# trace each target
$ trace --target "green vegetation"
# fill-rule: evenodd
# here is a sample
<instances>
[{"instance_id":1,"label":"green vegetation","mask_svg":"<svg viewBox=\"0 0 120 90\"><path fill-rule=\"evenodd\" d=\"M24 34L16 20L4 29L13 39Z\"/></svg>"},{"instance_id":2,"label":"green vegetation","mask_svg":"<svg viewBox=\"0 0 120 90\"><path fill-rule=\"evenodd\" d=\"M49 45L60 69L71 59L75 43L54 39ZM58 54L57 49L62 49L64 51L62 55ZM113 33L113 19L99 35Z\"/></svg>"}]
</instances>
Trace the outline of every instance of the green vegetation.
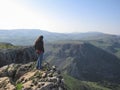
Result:
<instances>
[{"instance_id":1,"label":"green vegetation","mask_svg":"<svg viewBox=\"0 0 120 90\"><path fill-rule=\"evenodd\" d=\"M120 48L116 48L117 52L114 54L118 56L119 59L120 57Z\"/></svg>"},{"instance_id":2,"label":"green vegetation","mask_svg":"<svg viewBox=\"0 0 120 90\"><path fill-rule=\"evenodd\" d=\"M107 51L115 55L119 58L120 58L120 41L104 40L90 40L92 41L87 41L90 43L94 45Z\"/></svg>"},{"instance_id":3,"label":"green vegetation","mask_svg":"<svg viewBox=\"0 0 120 90\"><path fill-rule=\"evenodd\" d=\"M81 81L74 78L66 74L64 74L65 83L67 88L68 88L68 90L113 90L113 86L112 89L110 88L106 88L109 86L105 86L96 82L85 81ZM115 90L119 90L120 89L116 87ZM109 87L111 87L110 85Z\"/></svg>"},{"instance_id":4,"label":"green vegetation","mask_svg":"<svg viewBox=\"0 0 120 90\"><path fill-rule=\"evenodd\" d=\"M81 85L79 80L75 79L74 78L70 76L65 74L64 76L65 82L65 83L67 86L68 90L80 90Z\"/></svg>"},{"instance_id":5,"label":"green vegetation","mask_svg":"<svg viewBox=\"0 0 120 90\"><path fill-rule=\"evenodd\" d=\"M96 90L112 90L112 89L104 87L104 86L97 84L99 83L94 82L82 81L85 85L86 84L92 88Z\"/></svg>"},{"instance_id":6,"label":"green vegetation","mask_svg":"<svg viewBox=\"0 0 120 90\"><path fill-rule=\"evenodd\" d=\"M18 83L16 86L16 90L22 90L22 83Z\"/></svg>"},{"instance_id":7,"label":"green vegetation","mask_svg":"<svg viewBox=\"0 0 120 90\"><path fill-rule=\"evenodd\" d=\"M19 46L15 46L9 43L0 43L0 49L10 49L17 48Z\"/></svg>"}]
</instances>

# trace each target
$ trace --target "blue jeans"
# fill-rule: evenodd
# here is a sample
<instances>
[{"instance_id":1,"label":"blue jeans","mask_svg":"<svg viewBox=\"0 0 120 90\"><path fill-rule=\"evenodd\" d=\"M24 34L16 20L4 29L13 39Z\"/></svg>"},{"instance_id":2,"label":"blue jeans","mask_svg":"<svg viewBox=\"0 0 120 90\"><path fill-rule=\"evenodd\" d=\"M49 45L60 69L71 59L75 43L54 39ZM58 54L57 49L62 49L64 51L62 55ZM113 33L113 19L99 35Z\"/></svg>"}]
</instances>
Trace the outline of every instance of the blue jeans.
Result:
<instances>
[{"instance_id":1,"label":"blue jeans","mask_svg":"<svg viewBox=\"0 0 120 90\"><path fill-rule=\"evenodd\" d=\"M36 67L37 69L41 69L42 67L43 54L43 52L39 54L38 53L38 57Z\"/></svg>"}]
</instances>

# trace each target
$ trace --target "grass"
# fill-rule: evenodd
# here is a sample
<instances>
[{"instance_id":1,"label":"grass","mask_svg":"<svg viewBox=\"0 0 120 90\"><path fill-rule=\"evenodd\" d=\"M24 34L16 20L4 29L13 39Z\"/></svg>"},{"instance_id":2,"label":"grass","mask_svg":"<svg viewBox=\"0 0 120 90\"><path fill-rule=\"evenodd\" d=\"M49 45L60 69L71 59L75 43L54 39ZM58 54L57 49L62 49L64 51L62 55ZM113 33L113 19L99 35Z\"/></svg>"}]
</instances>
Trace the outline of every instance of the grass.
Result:
<instances>
[{"instance_id":1,"label":"grass","mask_svg":"<svg viewBox=\"0 0 120 90\"><path fill-rule=\"evenodd\" d=\"M119 59L120 57L120 48L116 48L117 51L119 51L115 53Z\"/></svg>"},{"instance_id":2,"label":"grass","mask_svg":"<svg viewBox=\"0 0 120 90\"><path fill-rule=\"evenodd\" d=\"M17 46L11 45L13 44L5 43L0 43L0 49L10 49L17 48Z\"/></svg>"},{"instance_id":3,"label":"grass","mask_svg":"<svg viewBox=\"0 0 120 90\"><path fill-rule=\"evenodd\" d=\"M65 83L68 90L112 90L112 89L104 87L105 86L100 85L96 82L85 81L81 81L74 78L66 74L62 75L64 76Z\"/></svg>"},{"instance_id":4,"label":"grass","mask_svg":"<svg viewBox=\"0 0 120 90\"><path fill-rule=\"evenodd\" d=\"M73 78L73 77L66 75L64 75L65 83L67 87L68 90L81 90L79 89L80 87L80 81L76 79Z\"/></svg>"},{"instance_id":5,"label":"grass","mask_svg":"<svg viewBox=\"0 0 120 90\"><path fill-rule=\"evenodd\" d=\"M90 43L98 47L104 48L104 49L109 46L111 46L111 44L110 43L102 42L102 43L98 41L89 41Z\"/></svg>"},{"instance_id":6,"label":"grass","mask_svg":"<svg viewBox=\"0 0 120 90\"><path fill-rule=\"evenodd\" d=\"M114 42L104 41L102 43L100 41L89 41L92 44L103 49L112 52L113 54L116 55L117 57L120 58L120 48L115 46L114 46L115 44ZM115 52L113 51L112 50L115 50ZM111 49L108 48L111 47ZM111 49L113 49L111 50Z\"/></svg>"},{"instance_id":7,"label":"grass","mask_svg":"<svg viewBox=\"0 0 120 90\"><path fill-rule=\"evenodd\" d=\"M22 86L23 88L22 83L18 83L16 86L16 90L22 90Z\"/></svg>"},{"instance_id":8,"label":"grass","mask_svg":"<svg viewBox=\"0 0 120 90\"><path fill-rule=\"evenodd\" d=\"M92 88L95 88L97 90L113 90L108 88L107 88L97 84L98 83L94 82L82 81L83 83L88 85Z\"/></svg>"}]
</instances>

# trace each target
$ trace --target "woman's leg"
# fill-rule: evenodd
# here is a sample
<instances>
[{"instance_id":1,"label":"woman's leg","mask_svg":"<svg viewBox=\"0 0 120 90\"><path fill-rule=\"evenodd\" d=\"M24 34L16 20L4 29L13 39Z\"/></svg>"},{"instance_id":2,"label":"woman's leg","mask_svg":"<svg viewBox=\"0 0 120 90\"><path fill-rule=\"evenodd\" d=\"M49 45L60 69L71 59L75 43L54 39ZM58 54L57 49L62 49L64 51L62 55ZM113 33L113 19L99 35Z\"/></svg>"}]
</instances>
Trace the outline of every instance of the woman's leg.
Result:
<instances>
[{"instance_id":1,"label":"woman's leg","mask_svg":"<svg viewBox=\"0 0 120 90\"><path fill-rule=\"evenodd\" d=\"M39 61L39 54L38 57L36 65L36 69L39 69L39 63L40 59Z\"/></svg>"},{"instance_id":2,"label":"woman's leg","mask_svg":"<svg viewBox=\"0 0 120 90\"><path fill-rule=\"evenodd\" d=\"M39 68L42 69L42 63L43 57L43 53L41 53L39 59L40 57L39 61L40 59L39 64Z\"/></svg>"},{"instance_id":3,"label":"woman's leg","mask_svg":"<svg viewBox=\"0 0 120 90\"><path fill-rule=\"evenodd\" d=\"M43 55L43 53L42 53L38 55L37 66L36 67L37 69L41 69L42 65Z\"/></svg>"}]
</instances>

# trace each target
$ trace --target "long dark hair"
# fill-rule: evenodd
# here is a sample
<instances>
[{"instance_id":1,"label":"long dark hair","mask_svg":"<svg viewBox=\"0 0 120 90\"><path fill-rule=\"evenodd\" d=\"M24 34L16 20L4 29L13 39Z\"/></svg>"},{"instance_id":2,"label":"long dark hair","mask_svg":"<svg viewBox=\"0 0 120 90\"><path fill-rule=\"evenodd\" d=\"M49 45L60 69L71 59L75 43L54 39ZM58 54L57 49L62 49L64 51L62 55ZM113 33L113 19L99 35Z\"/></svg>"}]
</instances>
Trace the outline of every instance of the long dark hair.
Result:
<instances>
[{"instance_id":1,"label":"long dark hair","mask_svg":"<svg viewBox=\"0 0 120 90\"><path fill-rule=\"evenodd\" d=\"M40 36L39 36L35 42L35 45L39 42L43 40L43 35L42 35Z\"/></svg>"}]
</instances>

